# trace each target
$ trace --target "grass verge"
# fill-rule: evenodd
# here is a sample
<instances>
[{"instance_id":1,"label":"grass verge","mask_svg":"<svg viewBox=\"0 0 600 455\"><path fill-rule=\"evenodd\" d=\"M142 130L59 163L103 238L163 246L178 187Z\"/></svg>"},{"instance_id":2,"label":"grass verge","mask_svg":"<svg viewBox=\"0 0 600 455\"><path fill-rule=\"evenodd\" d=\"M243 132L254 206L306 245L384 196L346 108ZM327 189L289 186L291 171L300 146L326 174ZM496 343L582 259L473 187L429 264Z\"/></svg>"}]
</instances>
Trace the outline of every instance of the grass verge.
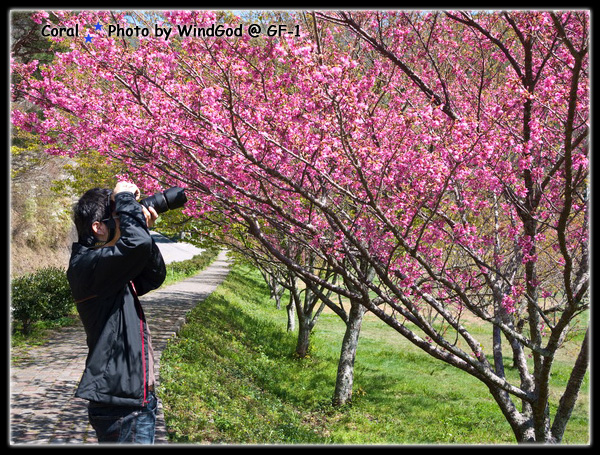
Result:
<instances>
[{"instance_id":1,"label":"grass verge","mask_svg":"<svg viewBox=\"0 0 600 455\"><path fill-rule=\"evenodd\" d=\"M277 311L258 272L236 265L223 285L192 311L178 337L171 341L161 356L161 396L171 442L182 443L272 444L515 444L511 430L485 386L467 374L438 361L419 351L381 322L369 314L364 321L355 368L354 398L352 404L341 409L330 406L344 325L336 315L323 314L313 334L311 355L304 359L294 358L295 334L285 332L285 310ZM564 439L564 443L587 444L589 437L589 395L587 382Z\"/></svg>"}]
</instances>

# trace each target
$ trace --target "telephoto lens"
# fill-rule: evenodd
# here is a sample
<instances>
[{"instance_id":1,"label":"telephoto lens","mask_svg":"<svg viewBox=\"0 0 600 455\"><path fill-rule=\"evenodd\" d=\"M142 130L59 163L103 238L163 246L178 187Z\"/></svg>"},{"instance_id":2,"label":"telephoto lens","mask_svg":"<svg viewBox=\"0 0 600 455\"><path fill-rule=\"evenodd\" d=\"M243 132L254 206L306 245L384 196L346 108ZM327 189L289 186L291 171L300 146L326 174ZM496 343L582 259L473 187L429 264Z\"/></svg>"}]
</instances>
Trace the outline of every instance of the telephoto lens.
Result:
<instances>
[{"instance_id":1,"label":"telephoto lens","mask_svg":"<svg viewBox=\"0 0 600 455\"><path fill-rule=\"evenodd\" d=\"M188 201L183 188L177 187L172 187L163 192L158 192L151 196L140 200L140 205L141 204L148 208L153 207L158 214L181 207Z\"/></svg>"}]
</instances>

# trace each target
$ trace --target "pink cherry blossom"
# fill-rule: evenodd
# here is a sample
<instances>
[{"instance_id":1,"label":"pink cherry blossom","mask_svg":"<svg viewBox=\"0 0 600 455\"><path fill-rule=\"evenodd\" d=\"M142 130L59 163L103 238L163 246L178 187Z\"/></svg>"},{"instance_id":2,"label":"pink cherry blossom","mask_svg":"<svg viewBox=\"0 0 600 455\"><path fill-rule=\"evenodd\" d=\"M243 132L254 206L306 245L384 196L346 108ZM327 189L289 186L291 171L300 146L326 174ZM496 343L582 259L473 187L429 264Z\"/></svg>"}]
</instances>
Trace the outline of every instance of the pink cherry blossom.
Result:
<instances>
[{"instance_id":1,"label":"pink cherry blossom","mask_svg":"<svg viewBox=\"0 0 600 455\"><path fill-rule=\"evenodd\" d=\"M188 188L190 202L184 213L219 224L226 218L229 236L243 231L254 238L256 247L306 280L364 300L363 304L422 349L527 402L534 392L519 384L509 385L481 354L475 361L471 353L480 353L479 343L461 327L463 311L494 325L509 339L517 357L528 349L540 371L545 353L538 321L546 310L542 295L563 295L556 321L544 321L551 332L546 344L556 348L571 318L587 307L589 76L588 58L589 16L586 11L483 12L326 11L314 15L318 32L304 30L297 36L159 38L152 35L133 43L98 32L90 45L82 39L57 52L51 65L12 63L12 73L19 76L11 91L41 108L42 115L13 111L12 124L37 133L50 152L73 156L93 150L128 164L128 176L149 191L175 184ZM299 259L288 254L290 243L319 259L353 286L351 290L320 281ZM127 16L100 10L60 14L61 24L87 27L97 22L127 24ZM215 24L221 17L214 11L165 11L162 26ZM447 340L428 318L434 314L469 346L463 349ZM407 317L430 337L431 343L406 330L403 320ZM530 339L515 330L516 317L529 318ZM48 19L47 12L32 15L38 24ZM496 399L509 415L510 403ZM529 372L522 370L523 384L529 384Z\"/></svg>"}]
</instances>

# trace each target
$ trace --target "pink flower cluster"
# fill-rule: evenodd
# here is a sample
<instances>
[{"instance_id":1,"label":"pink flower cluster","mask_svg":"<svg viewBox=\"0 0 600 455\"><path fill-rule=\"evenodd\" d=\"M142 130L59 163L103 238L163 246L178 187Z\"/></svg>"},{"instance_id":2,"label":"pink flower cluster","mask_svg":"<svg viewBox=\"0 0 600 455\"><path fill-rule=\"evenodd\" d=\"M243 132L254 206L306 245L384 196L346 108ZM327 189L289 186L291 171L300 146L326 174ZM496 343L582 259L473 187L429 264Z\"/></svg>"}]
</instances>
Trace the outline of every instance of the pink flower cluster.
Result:
<instances>
[{"instance_id":1,"label":"pink flower cluster","mask_svg":"<svg viewBox=\"0 0 600 455\"><path fill-rule=\"evenodd\" d=\"M580 191L587 175L587 140L589 89L586 76L572 86L575 60L545 11L517 16L517 26L529 31L531 17L537 19L533 48L526 56L517 35L507 27L501 48L474 27L467 26L449 15L359 11L352 13L369 34L387 43L387 51L418 76L419 83L393 59L352 36L348 29L320 20L318 40L312 31L303 30L300 36L159 39L149 36L134 44L98 33L92 45L78 42L58 51L51 65L13 63L12 70L19 80L12 90L43 109L43 115L14 111L11 120L18 127L37 132L50 152L75 156L93 150L129 164L131 177L152 191L160 182L187 186L193 202L185 209L190 216L205 217L215 213L226 216L231 224L260 227L261 240L284 255L284 242L292 241L341 266L358 253L383 266L398 287L419 300L425 289L461 306L469 296L485 295L492 271L502 274L516 264L539 263L540 273L554 282L561 258L556 227L566 215L569 225L564 241L573 250L586 236L586 203L579 200L565 213L565 185ZM223 19L213 11L166 11L165 24L208 24ZM61 12L62 24L126 21L126 16L105 11ZM578 43L587 32L584 23L564 15L570 39ZM565 119L572 119L570 161L565 169ZM481 13L477 20L483 30L495 30L497 15ZM519 294L509 294L501 301L508 312L517 310ZM519 70L528 61L534 80ZM42 11L32 16L41 23L49 16ZM525 219L536 225L532 237ZM513 286L526 278L519 272Z\"/></svg>"}]
</instances>

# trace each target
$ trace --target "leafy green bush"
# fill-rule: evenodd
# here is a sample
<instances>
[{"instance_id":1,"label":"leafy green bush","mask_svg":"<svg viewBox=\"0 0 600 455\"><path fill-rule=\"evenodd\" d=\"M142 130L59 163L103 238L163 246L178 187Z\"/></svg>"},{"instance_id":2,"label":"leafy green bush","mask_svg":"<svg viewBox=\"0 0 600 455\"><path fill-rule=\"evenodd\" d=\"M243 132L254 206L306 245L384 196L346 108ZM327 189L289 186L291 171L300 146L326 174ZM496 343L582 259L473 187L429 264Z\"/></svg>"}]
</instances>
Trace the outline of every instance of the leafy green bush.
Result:
<instances>
[{"instance_id":1,"label":"leafy green bush","mask_svg":"<svg viewBox=\"0 0 600 455\"><path fill-rule=\"evenodd\" d=\"M21 330L25 333L29 332L33 323L42 320L54 320L66 316L72 312L74 304L64 268L47 267L30 274L13 279L11 283L11 310L13 321L19 321L22 325Z\"/></svg>"}]
</instances>

